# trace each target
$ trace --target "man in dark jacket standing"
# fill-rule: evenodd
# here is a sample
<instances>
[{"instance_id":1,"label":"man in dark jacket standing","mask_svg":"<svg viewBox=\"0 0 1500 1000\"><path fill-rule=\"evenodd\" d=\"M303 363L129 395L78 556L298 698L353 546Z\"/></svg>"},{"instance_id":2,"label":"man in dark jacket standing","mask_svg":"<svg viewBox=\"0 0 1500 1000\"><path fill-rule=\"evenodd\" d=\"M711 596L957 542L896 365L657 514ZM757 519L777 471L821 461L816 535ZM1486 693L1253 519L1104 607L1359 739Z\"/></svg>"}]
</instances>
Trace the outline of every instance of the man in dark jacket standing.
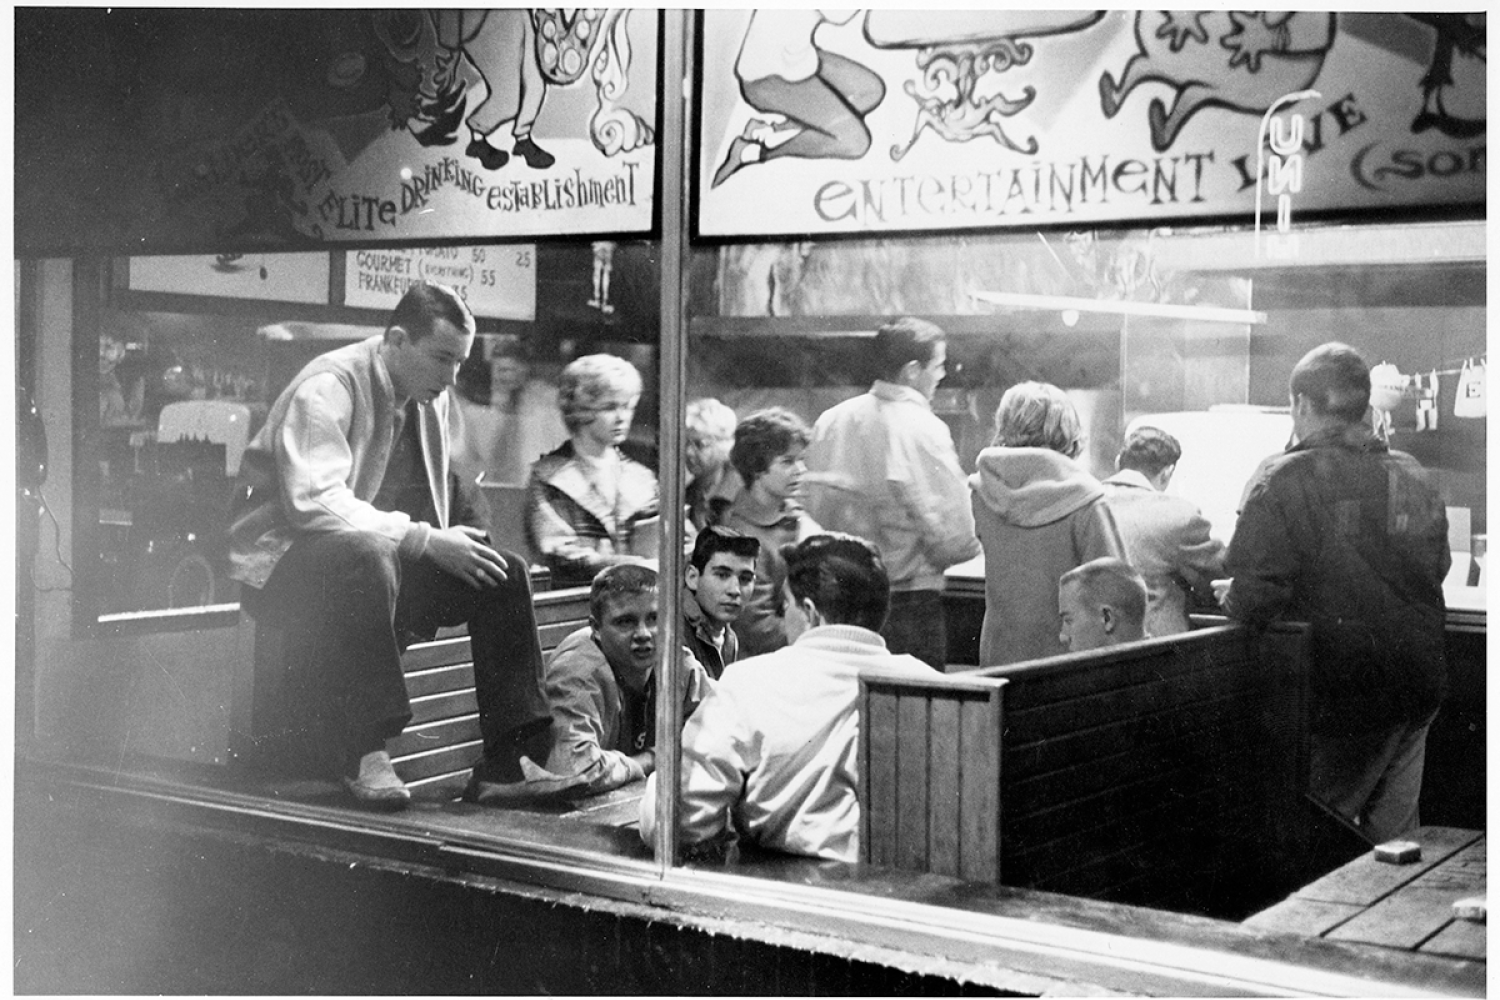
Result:
<instances>
[{"instance_id":1,"label":"man in dark jacket standing","mask_svg":"<svg viewBox=\"0 0 1500 1000\"><path fill-rule=\"evenodd\" d=\"M1233 582L1220 599L1229 615L1258 624L1278 617L1309 622L1312 657L1310 681L1311 792L1377 843L1416 827L1427 731L1446 691L1443 580L1451 562L1443 502L1412 457L1387 449L1366 420L1370 391L1369 367L1349 345L1329 343L1310 351L1295 367L1289 380L1295 441L1285 452L1266 461L1252 478L1225 564Z\"/></svg>"}]
</instances>

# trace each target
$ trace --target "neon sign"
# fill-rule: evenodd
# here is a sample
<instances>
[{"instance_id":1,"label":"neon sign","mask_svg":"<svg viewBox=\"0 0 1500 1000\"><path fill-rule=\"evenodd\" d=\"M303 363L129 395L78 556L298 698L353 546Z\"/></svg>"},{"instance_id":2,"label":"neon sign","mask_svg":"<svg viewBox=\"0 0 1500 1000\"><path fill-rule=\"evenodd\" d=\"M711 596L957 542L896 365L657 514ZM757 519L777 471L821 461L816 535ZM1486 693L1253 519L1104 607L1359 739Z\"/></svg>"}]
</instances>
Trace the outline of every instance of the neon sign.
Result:
<instances>
[{"instance_id":1,"label":"neon sign","mask_svg":"<svg viewBox=\"0 0 1500 1000\"><path fill-rule=\"evenodd\" d=\"M1305 121L1301 114L1294 113L1285 118L1275 116L1280 108L1306 98L1319 98L1321 94L1313 89L1289 93L1275 101L1262 117L1257 138L1257 163L1255 209L1255 235L1256 257L1262 256L1262 196L1263 188L1276 198L1276 233L1267 247L1266 255L1280 259L1295 257L1298 252L1297 236L1292 232L1293 196L1300 193L1303 185L1305 156L1302 151ZM1262 168L1268 138L1271 151L1268 163Z\"/></svg>"}]
</instances>

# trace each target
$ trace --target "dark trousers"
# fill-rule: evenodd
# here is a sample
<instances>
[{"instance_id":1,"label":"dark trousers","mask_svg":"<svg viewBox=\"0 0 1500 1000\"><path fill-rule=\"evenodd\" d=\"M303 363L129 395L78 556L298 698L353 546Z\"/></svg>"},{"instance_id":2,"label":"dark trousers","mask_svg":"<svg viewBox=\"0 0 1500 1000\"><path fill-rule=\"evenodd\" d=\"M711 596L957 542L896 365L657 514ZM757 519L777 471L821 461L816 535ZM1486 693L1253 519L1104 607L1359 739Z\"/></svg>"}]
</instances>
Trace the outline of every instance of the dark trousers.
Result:
<instances>
[{"instance_id":1,"label":"dark trousers","mask_svg":"<svg viewBox=\"0 0 1500 1000\"><path fill-rule=\"evenodd\" d=\"M408 724L412 713L399 657L410 642L431 638L440 626L468 624L484 751L479 770L518 777L517 755L527 753L544 761L550 715L543 687L544 667L538 639L526 560L503 551L509 578L494 588L473 589L426 559L408 560L398 555L397 543L367 532L324 532L300 539L281 557L262 591L246 587L245 608L254 618L285 630L288 661L285 702L289 737L319 770L347 767L351 757L379 748Z\"/></svg>"},{"instance_id":2,"label":"dark trousers","mask_svg":"<svg viewBox=\"0 0 1500 1000\"><path fill-rule=\"evenodd\" d=\"M891 592L890 610L884 627L881 632L891 653L909 653L940 671L946 670L946 621L940 592L931 590Z\"/></svg>"}]
</instances>

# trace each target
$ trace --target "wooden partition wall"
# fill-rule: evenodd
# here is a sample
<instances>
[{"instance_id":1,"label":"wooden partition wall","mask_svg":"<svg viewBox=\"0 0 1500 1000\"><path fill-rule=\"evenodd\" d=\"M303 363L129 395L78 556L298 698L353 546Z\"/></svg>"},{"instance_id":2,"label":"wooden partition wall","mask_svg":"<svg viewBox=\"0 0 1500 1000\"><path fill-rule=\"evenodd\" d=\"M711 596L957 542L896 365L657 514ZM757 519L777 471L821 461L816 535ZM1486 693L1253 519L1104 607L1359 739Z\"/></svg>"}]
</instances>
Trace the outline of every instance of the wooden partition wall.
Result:
<instances>
[{"instance_id":1,"label":"wooden partition wall","mask_svg":"<svg viewBox=\"0 0 1500 1000\"><path fill-rule=\"evenodd\" d=\"M867 862L1136 904L1209 912L1296 871L1307 824L1318 821L1305 801L1304 642L1300 630L1254 634L1240 626L1221 626L1125 646L918 680L871 676L862 685L863 849Z\"/></svg>"}]
</instances>

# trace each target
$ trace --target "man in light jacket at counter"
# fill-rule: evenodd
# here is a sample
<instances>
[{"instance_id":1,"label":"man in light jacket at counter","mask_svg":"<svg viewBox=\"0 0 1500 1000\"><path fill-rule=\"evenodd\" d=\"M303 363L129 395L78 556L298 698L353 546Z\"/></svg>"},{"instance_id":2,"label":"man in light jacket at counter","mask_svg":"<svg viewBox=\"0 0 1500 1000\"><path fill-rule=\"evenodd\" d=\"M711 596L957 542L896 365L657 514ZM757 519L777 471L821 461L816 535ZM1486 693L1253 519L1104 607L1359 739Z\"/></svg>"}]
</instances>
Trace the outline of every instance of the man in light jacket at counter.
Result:
<instances>
[{"instance_id":1,"label":"man in light jacket at counter","mask_svg":"<svg viewBox=\"0 0 1500 1000\"><path fill-rule=\"evenodd\" d=\"M946 663L946 626L941 597L946 569L980 554L969 493L948 426L932 412L931 401L946 372L946 340L942 329L928 322L906 316L879 328L873 347L878 377L868 392L830 408L817 419L805 458L809 472L805 489L808 514L825 529L850 533L874 542L888 570L891 588L890 615L882 632L892 652L908 652L941 671Z\"/></svg>"},{"instance_id":2,"label":"man in light jacket at counter","mask_svg":"<svg viewBox=\"0 0 1500 1000\"><path fill-rule=\"evenodd\" d=\"M1224 544L1211 536L1211 526L1193 501L1165 493L1182 453L1180 443L1170 433L1147 425L1129 432L1116 459L1117 472L1102 483L1131 565L1144 577L1148 592L1146 632L1153 637L1189 632L1188 595L1195 590L1207 599L1211 594L1211 581L1223 574Z\"/></svg>"},{"instance_id":3,"label":"man in light jacket at counter","mask_svg":"<svg viewBox=\"0 0 1500 1000\"><path fill-rule=\"evenodd\" d=\"M866 669L917 675L931 674L931 668L909 655L892 655L878 632L889 606L889 583L878 553L868 541L847 535L817 534L782 549L794 608L789 617L807 622L788 647L732 663L685 724L682 735L679 828L688 855L733 857L740 838L776 851L848 861L858 861L860 816L858 792L859 676ZM655 838L655 775L647 783L639 814L642 839L650 846Z\"/></svg>"}]
</instances>

